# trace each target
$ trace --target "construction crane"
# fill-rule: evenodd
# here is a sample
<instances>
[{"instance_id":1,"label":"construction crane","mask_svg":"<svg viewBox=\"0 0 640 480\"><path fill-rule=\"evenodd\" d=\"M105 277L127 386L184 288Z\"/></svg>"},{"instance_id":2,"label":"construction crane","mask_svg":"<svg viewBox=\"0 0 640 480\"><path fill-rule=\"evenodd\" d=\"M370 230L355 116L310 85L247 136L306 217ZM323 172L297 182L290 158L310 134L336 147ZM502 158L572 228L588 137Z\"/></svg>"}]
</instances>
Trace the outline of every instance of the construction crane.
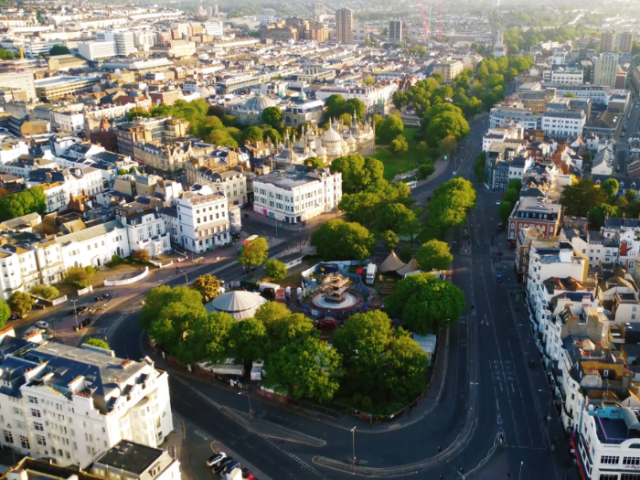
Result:
<instances>
[{"instance_id":1,"label":"construction crane","mask_svg":"<svg viewBox=\"0 0 640 480\"><path fill-rule=\"evenodd\" d=\"M425 42L428 42L429 28L429 24L426 17L425 13L424 4L424 0L420 0L423 25L425 34Z\"/></svg>"}]
</instances>

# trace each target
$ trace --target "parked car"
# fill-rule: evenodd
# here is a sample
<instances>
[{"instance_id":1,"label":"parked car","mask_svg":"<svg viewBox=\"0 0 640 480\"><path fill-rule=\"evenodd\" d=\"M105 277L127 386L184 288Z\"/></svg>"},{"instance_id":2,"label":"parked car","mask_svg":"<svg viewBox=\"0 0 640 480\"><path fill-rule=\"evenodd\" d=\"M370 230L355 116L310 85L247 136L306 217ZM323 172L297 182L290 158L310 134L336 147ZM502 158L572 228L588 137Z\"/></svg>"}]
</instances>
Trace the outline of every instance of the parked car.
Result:
<instances>
[{"instance_id":1,"label":"parked car","mask_svg":"<svg viewBox=\"0 0 640 480\"><path fill-rule=\"evenodd\" d=\"M242 471L242 478L248 480L255 480L255 478L248 468L243 468Z\"/></svg>"},{"instance_id":2,"label":"parked car","mask_svg":"<svg viewBox=\"0 0 640 480\"><path fill-rule=\"evenodd\" d=\"M218 464L218 465L213 468L213 473L218 474L220 474L224 470L226 466L235 461L232 457L227 457L219 463Z\"/></svg>"},{"instance_id":3,"label":"parked car","mask_svg":"<svg viewBox=\"0 0 640 480\"><path fill-rule=\"evenodd\" d=\"M496 200L496 205L500 205L501 204L501 200Z\"/></svg>"},{"instance_id":4,"label":"parked car","mask_svg":"<svg viewBox=\"0 0 640 480\"><path fill-rule=\"evenodd\" d=\"M88 309L88 307L86 306L79 306L75 308L70 310L69 314L72 315L76 314L76 313L80 314Z\"/></svg>"},{"instance_id":5,"label":"parked car","mask_svg":"<svg viewBox=\"0 0 640 480\"><path fill-rule=\"evenodd\" d=\"M39 328L43 329L47 329L50 327L48 323L44 321L39 321L34 324Z\"/></svg>"},{"instance_id":6,"label":"parked car","mask_svg":"<svg viewBox=\"0 0 640 480\"><path fill-rule=\"evenodd\" d=\"M227 458L227 456L225 452L218 452L220 453L215 453L206 460L206 464L208 467L212 467L216 465L226 458Z\"/></svg>"},{"instance_id":7,"label":"parked car","mask_svg":"<svg viewBox=\"0 0 640 480\"><path fill-rule=\"evenodd\" d=\"M497 232L502 232L504 228L504 226L502 222L500 222L497 227Z\"/></svg>"},{"instance_id":8,"label":"parked car","mask_svg":"<svg viewBox=\"0 0 640 480\"><path fill-rule=\"evenodd\" d=\"M19 315L13 312L11 312L10 320L17 320L19 317Z\"/></svg>"},{"instance_id":9,"label":"parked car","mask_svg":"<svg viewBox=\"0 0 640 480\"><path fill-rule=\"evenodd\" d=\"M240 464L238 461L234 460L232 460L232 461L226 464L222 471L222 473L228 473L235 469L236 468L240 468Z\"/></svg>"}]
</instances>

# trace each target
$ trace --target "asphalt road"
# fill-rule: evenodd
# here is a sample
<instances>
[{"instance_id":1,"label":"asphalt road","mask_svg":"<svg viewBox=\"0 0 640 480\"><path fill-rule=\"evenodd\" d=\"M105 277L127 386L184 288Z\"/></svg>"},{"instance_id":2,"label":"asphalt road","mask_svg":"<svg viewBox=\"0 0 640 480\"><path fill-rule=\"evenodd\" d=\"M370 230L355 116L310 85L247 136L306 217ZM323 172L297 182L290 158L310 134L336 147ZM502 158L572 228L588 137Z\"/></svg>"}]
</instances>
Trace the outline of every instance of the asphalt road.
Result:
<instances>
[{"instance_id":1,"label":"asphalt road","mask_svg":"<svg viewBox=\"0 0 640 480\"><path fill-rule=\"evenodd\" d=\"M623 127L626 127L626 133L623 134L621 129L620 133L616 139L615 150L615 159L616 163L615 168L615 174L620 175L626 175L627 173L629 150L628 139L630 137L637 137L640 133L640 108L635 108L636 105L640 105L640 100L634 97L628 113L623 118Z\"/></svg>"}]
</instances>

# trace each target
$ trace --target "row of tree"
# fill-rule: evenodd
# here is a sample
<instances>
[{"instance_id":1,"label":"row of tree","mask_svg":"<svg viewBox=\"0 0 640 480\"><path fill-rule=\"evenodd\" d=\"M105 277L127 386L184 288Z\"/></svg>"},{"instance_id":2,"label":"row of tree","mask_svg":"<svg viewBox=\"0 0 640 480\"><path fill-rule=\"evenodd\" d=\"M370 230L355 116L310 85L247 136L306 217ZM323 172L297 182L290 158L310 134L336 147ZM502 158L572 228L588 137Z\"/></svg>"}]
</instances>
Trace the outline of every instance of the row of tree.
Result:
<instances>
[{"instance_id":1,"label":"row of tree","mask_svg":"<svg viewBox=\"0 0 640 480\"><path fill-rule=\"evenodd\" d=\"M32 213L37 213L41 215L45 213L47 209L47 199L44 190L41 186L36 186L4 197L0 199L0 221L4 221L8 220Z\"/></svg>"}]
</instances>

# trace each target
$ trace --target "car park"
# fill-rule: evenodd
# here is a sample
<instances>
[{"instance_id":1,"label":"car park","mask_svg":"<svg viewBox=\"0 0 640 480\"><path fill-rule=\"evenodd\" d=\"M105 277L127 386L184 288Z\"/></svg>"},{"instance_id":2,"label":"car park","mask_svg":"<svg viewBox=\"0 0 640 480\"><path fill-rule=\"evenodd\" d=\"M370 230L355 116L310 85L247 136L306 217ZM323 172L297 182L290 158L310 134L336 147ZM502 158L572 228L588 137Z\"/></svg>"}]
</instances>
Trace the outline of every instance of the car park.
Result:
<instances>
[{"instance_id":1,"label":"car park","mask_svg":"<svg viewBox=\"0 0 640 480\"><path fill-rule=\"evenodd\" d=\"M212 467L218 464L222 461L227 457L226 453L222 452L217 452L219 453L215 453L206 460L206 464L208 467Z\"/></svg>"}]
</instances>

